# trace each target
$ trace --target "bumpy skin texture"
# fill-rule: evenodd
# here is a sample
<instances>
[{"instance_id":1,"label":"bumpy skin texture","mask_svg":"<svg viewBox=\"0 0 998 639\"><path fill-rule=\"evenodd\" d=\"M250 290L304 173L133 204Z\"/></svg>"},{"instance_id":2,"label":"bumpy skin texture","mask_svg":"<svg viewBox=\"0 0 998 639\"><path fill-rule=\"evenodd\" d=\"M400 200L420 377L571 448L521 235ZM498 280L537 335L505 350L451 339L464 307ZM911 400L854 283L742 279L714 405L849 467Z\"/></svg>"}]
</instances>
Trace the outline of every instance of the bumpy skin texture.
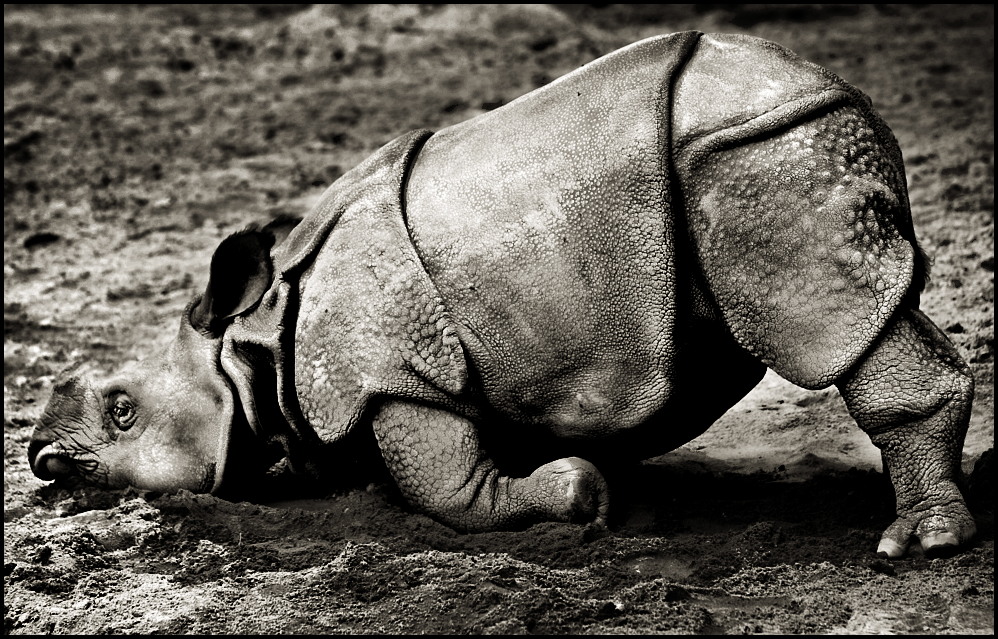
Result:
<instances>
[{"instance_id":1,"label":"bumpy skin texture","mask_svg":"<svg viewBox=\"0 0 998 639\"><path fill-rule=\"evenodd\" d=\"M897 494L898 519L885 533L878 550L891 557L901 556L916 537L927 551L938 551L967 543L976 528L956 485L973 392L972 377L950 342L916 307L925 274L911 224L901 153L891 133L863 96L830 73L774 49L771 66L757 66L752 41L741 36L705 36L676 86L675 166L683 189L691 243L718 310L738 343L787 379L810 389L837 383L855 419L882 451ZM720 108L707 118L698 106L706 95L717 95ZM738 79L749 81L744 92L721 92Z\"/></svg>"},{"instance_id":2,"label":"bumpy skin texture","mask_svg":"<svg viewBox=\"0 0 998 639\"><path fill-rule=\"evenodd\" d=\"M888 378L874 362L901 337L922 278L907 202L900 151L889 131L860 93L836 77L777 46L753 38L686 33L640 41L488 114L428 136L420 133L406 142L408 151L385 149L330 190L313 221L293 232L284 261L288 291L300 271L294 358L295 395L285 397L287 421L330 442L370 418L384 458L403 494L419 508L462 530L485 530L544 520L600 519L605 516L607 488L597 469L574 454L610 449L618 459L661 453L697 435L759 380L767 365L801 386L820 388L839 381L860 425L872 431L899 490L899 518L880 550L897 556L914 533L927 545L966 542L974 529L953 486L969 402L966 394L916 407L930 426L899 418L877 429L899 402L911 404L939 379L927 356L909 364L907 376ZM515 438L522 449L549 447L556 459L518 480L505 473L485 439ZM722 373L729 393L704 397L701 381ZM937 330L919 342L949 354ZM953 364L948 384L958 388L967 375ZM935 439L908 433L934 428L943 434Z\"/></svg>"},{"instance_id":3,"label":"bumpy skin texture","mask_svg":"<svg viewBox=\"0 0 998 639\"><path fill-rule=\"evenodd\" d=\"M688 32L644 40L617 51L501 108L434 134L420 130L397 138L331 186L312 213L271 253L272 236L250 233L226 240L215 255L225 257L253 249L260 263L244 270L212 267L212 284L183 326L177 348L218 357L196 377L169 358L166 373L212 389L200 413L247 423L258 439L279 439L296 470L317 472L311 452L369 423L399 489L413 505L460 530L489 530L545 520L604 522L609 504L606 482L591 461L650 458L693 439L754 386L769 366L801 387L822 388L836 383L856 420L882 451L898 497L898 519L884 534L879 551L899 557L916 538L930 552L967 544L975 529L956 484L973 391L968 369L947 339L916 307L926 273L912 227L900 150L889 130L859 91L779 46L753 38ZM90 451L128 438L97 423L92 438L73 423L107 412L74 384L60 385L28 453L36 473L47 477L78 466L108 473ZM199 468L221 468L229 432L207 416L195 453ZM199 424L185 416L184 424L160 417L148 425L154 442L180 441Z\"/></svg>"},{"instance_id":4,"label":"bumpy skin texture","mask_svg":"<svg viewBox=\"0 0 998 639\"><path fill-rule=\"evenodd\" d=\"M900 152L892 135L858 92L827 72L765 44L767 65L759 65L760 49L751 39L734 36L704 36L676 88L676 165L685 200L691 242L708 286L728 326L740 344L787 379L806 388L822 388L834 381L867 349L912 287L922 287L914 277L916 257ZM705 95L722 99L708 110L701 107ZM745 90L723 92L720 88L735 86Z\"/></svg>"}]
</instances>

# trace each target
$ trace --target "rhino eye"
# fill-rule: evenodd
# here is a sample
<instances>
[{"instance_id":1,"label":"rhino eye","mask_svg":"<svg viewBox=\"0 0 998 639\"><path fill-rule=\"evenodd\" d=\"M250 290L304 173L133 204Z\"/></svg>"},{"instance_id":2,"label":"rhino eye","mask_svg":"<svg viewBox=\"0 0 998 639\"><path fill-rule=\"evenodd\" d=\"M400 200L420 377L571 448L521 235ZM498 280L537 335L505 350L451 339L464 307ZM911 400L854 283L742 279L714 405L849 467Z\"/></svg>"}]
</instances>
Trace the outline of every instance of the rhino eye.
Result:
<instances>
[{"instance_id":1,"label":"rhino eye","mask_svg":"<svg viewBox=\"0 0 998 639\"><path fill-rule=\"evenodd\" d=\"M111 399L109 412L117 427L122 430L128 430L132 425L135 415L135 409L133 404L129 398L123 394L118 394Z\"/></svg>"}]
</instances>

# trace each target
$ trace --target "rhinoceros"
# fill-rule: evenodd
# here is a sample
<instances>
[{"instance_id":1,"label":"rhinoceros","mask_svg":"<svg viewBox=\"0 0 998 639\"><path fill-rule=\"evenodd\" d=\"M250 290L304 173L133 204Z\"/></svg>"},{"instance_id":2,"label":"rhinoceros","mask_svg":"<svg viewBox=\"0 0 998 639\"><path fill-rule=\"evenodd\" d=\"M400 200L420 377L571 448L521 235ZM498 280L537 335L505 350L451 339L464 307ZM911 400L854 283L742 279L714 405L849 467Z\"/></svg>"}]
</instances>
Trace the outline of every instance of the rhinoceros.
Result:
<instances>
[{"instance_id":1,"label":"rhinoceros","mask_svg":"<svg viewBox=\"0 0 998 639\"><path fill-rule=\"evenodd\" d=\"M854 419L879 449L896 492L897 518L882 536L877 552L898 558L917 542L931 552L954 550L971 540L976 528L959 489L961 454L974 392L970 370L946 336L918 308L928 269L914 232L900 147L863 92L778 45L749 36L684 32L645 39L613 52L499 108L439 131L419 130L400 135L329 186L312 211L285 236L270 226L252 226L223 240L211 260L206 291L186 306L175 341L161 359L145 361L104 382L61 378L28 446L31 466L41 480L73 477L108 487L215 492L241 468L245 441L274 446L297 472L318 473L316 451L368 430L401 494L413 507L460 531L489 531L545 521L606 522L608 485L592 460L638 460L663 454L695 438L761 380L767 368L807 390L836 386Z\"/></svg>"}]
</instances>

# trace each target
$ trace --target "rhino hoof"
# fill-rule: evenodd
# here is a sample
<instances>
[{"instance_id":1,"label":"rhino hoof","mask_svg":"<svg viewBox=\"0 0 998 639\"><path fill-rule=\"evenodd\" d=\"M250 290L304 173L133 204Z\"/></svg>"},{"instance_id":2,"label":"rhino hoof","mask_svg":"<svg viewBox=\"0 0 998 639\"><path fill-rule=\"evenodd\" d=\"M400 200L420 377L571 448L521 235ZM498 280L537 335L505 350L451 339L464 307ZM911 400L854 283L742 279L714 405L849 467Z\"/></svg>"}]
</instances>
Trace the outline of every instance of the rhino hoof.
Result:
<instances>
[{"instance_id":1,"label":"rhino hoof","mask_svg":"<svg viewBox=\"0 0 998 639\"><path fill-rule=\"evenodd\" d=\"M906 554L911 544L920 545L926 556L934 558L943 557L954 554L976 535L976 525L973 518L962 502L954 502L949 504L932 507L925 511L919 511L900 517L887 529L882 537L877 550L878 554L891 558L899 558Z\"/></svg>"}]
</instances>

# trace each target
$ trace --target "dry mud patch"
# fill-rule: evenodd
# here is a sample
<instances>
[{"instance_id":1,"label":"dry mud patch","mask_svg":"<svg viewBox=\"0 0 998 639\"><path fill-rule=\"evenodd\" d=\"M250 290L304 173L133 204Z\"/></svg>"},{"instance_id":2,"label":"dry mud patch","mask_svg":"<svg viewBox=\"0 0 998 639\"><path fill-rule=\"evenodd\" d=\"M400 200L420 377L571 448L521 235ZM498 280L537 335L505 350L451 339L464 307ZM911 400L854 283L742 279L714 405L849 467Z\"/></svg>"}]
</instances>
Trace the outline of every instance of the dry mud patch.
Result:
<instances>
[{"instance_id":1,"label":"dry mud patch","mask_svg":"<svg viewBox=\"0 0 998 639\"><path fill-rule=\"evenodd\" d=\"M409 509L376 471L335 492L316 495L284 483L238 502L196 495L62 489L35 480L26 463L26 444L58 372L72 364L105 374L127 359L153 354L170 340L185 302L203 287L211 250L226 234L281 213L303 214L325 186L387 140L415 127L440 128L503 104L613 49L643 37L687 29L748 33L780 42L864 89L895 132L905 155L916 232L935 265L922 308L946 331L973 368L978 390L963 460L968 476L993 442L993 5L814 5L367 5L4 6L4 629L7 634L398 633L876 633L993 634L993 470L978 471L969 487L980 536L963 554L885 562L871 552L894 507L876 452L853 424L835 390L808 393L771 376L704 435L670 455L610 473L615 505L608 530L550 523L515 532L461 535Z\"/></svg>"}]
</instances>

